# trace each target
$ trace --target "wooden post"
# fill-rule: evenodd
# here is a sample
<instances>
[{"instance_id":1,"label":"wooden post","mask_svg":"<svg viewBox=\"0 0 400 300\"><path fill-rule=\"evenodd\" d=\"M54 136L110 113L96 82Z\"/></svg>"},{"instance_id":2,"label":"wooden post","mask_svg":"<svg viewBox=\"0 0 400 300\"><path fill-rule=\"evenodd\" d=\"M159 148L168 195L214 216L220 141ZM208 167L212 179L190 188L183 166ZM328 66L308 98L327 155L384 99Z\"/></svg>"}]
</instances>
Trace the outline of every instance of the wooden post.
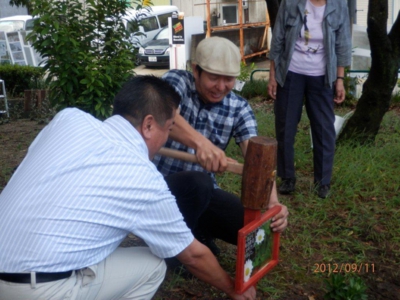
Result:
<instances>
[{"instance_id":1,"label":"wooden post","mask_svg":"<svg viewBox=\"0 0 400 300\"><path fill-rule=\"evenodd\" d=\"M32 90L25 90L24 93L24 112L31 111L32 107Z\"/></svg>"},{"instance_id":2,"label":"wooden post","mask_svg":"<svg viewBox=\"0 0 400 300\"><path fill-rule=\"evenodd\" d=\"M37 108L41 108L42 103L45 99L47 94L47 90L38 90L32 89L34 90L25 90L24 93L24 111L26 112L31 111L33 107Z\"/></svg>"},{"instance_id":3,"label":"wooden post","mask_svg":"<svg viewBox=\"0 0 400 300\"><path fill-rule=\"evenodd\" d=\"M276 171L276 161L277 143L275 139L264 137L252 137L249 141L245 159L242 181L242 192L241 199L242 203L245 208L245 225L258 217L261 213L260 211L267 208L275 179Z\"/></svg>"},{"instance_id":4,"label":"wooden post","mask_svg":"<svg viewBox=\"0 0 400 300\"><path fill-rule=\"evenodd\" d=\"M36 103L36 107L39 108L41 107L43 101L45 100L47 92L46 90L37 90L36 93L37 100Z\"/></svg>"}]
</instances>

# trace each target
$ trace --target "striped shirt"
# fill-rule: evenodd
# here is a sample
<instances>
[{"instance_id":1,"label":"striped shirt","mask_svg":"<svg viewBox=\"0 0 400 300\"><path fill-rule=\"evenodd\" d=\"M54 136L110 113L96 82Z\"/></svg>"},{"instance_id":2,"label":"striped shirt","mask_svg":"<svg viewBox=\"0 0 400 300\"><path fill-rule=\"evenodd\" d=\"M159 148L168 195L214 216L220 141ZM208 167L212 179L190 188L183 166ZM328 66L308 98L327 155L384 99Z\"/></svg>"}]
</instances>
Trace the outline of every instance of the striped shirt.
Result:
<instances>
[{"instance_id":1,"label":"striped shirt","mask_svg":"<svg viewBox=\"0 0 400 300\"><path fill-rule=\"evenodd\" d=\"M172 70L164 74L163 78L173 86L181 96L180 113L183 117L193 128L211 141L215 145L223 150L227 148L229 142L232 136L237 144L249 139L257 134L257 123L253 112L247 101L243 98L231 92L221 101L217 103L206 104L200 99L196 89L193 75L189 72L180 70ZM156 165L158 169L164 176L183 171L198 171L207 172L200 165L175 159L163 157L157 154L153 161ZM195 155L195 150L170 139L166 143L165 147L187 152ZM209 173L213 178L215 184L215 174Z\"/></svg>"},{"instance_id":2,"label":"striped shirt","mask_svg":"<svg viewBox=\"0 0 400 300\"><path fill-rule=\"evenodd\" d=\"M102 122L77 109L69 108L59 113L48 126L44 128L31 145L25 158L0 196L0 271L9 272L23 272L27 271L56 272L79 269L101 262L114 251L130 231L141 238L149 245L153 254L162 258L175 256L187 247L193 240L193 236L187 227L173 197L169 191L163 177L148 158L148 149L142 137L130 123L120 116L113 116Z\"/></svg>"}]
</instances>

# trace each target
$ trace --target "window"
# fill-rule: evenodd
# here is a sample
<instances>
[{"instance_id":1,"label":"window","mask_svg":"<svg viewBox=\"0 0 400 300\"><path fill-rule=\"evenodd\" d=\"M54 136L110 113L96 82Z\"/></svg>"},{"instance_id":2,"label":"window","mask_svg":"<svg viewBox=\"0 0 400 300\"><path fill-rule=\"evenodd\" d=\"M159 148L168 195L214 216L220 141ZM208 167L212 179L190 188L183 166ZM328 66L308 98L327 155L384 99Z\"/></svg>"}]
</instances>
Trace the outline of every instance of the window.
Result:
<instances>
[{"instance_id":1,"label":"window","mask_svg":"<svg viewBox=\"0 0 400 300\"><path fill-rule=\"evenodd\" d=\"M15 21L10 20L12 21L1 21L0 24L0 31L11 32L21 30L25 29L24 28L24 21L14 20Z\"/></svg>"},{"instance_id":2,"label":"window","mask_svg":"<svg viewBox=\"0 0 400 300\"><path fill-rule=\"evenodd\" d=\"M28 31L33 30L33 24L34 26L33 22L34 24L34 19L31 19L26 21L25 30Z\"/></svg>"},{"instance_id":3,"label":"window","mask_svg":"<svg viewBox=\"0 0 400 300\"><path fill-rule=\"evenodd\" d=\"M155 16L153 17L151 17L143 19L140 21L140 25L143 26L144 31L146 32L158 29L159 28L157 20Z\"/></svg>"},{"instance_id":4,"label":"window","mask_svg":"<svg viewBox=\"0 0 400 300\"><path fill-rule=\"evenodd\" d=\"M138 25L136 21L128 21L127 24L127 32L131 34L132 33L134 33L138 31Z\"/></svg>"},{"instance_id":5,"label":"window","mask_svg":"<svg viewBox=\"0 0 400 300\"><path fill-rule=\"evenodd\" d=\"M168 18L172 16L172 13L165 13L167 14L162 14L158 16L160 24L160 27L164 27L168 26Z\"/></svg>"},{"instance_id":6,"label":"window","mask_svg":"<svg viewBox=\"0 0 400 300\"><path fill-rule=\"evenodd\" d=\"M165 28L161 30L154 38L154 40L158 40L169 39L169 32L168 28Z\"/></svg>"},{"instance_id":7,"label":"window","mask_svg":"<svg viewBox=\"0 0 400 300\"><path fill-rule=\"evenodd\" d=\"M232 5L223 5L222 8L222 16L224 24L237 24L238 22L238 8L236 4Z\"/></svg>"}]
</instances>

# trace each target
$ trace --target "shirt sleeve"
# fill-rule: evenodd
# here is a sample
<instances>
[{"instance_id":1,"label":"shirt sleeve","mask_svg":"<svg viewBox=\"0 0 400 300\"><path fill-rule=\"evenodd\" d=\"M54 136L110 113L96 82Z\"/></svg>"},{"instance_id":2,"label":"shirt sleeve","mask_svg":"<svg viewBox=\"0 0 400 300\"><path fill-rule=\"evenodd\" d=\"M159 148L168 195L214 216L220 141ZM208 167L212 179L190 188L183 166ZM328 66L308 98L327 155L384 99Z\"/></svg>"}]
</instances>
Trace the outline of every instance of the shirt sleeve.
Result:
<instances>
[{"instance_id":1,"label":"shirt sleeve","mask_svg":"<svg viewBox=\"0 0 400 300\"><path fill-rule=\"evenodd\" d=\"M335 49L337 57L337 67L345 67L351 65L351 34L350 29L351 27L349 23L349 17L347 5L344 1L342 1L341 9L342 13L340 15L341 19L342 19L336 32L336 36Z\"/></svg>"},{"instance_id":2,"label":"shirt sleeve","mask_svg":"<svg viewBox=\"0 0 400 300\"><path fill-rule=\"evenodd\" d=\"M242 105L238 108L237 113L236 121L233 130L233 137L235 138L235 142L238 144L249 139L254 136L257 136L257 124L256 119L254 113L252 109L246 100L242 99Z\"/></svg>"},{"instance_id":3,"label":"shirt sleeve","mask_svg":"<svg viewBox=\"0 0 400 300\"><path fill-rule=\"evenodd\" d=\"M143 187L140 192L142 195L139 200L141 202L141 208L137 213L132 226L132 232L143 239L149 247L152 253L157 256L163 258L171 257L175 256L184 250L193 241L194 237L184 221L181 213L177 205L176 200L169 190L162 176L154 167L145 174L142 173L145 179L141 185Z\"/></svg>"},{"instance_id":4,"label":"shirt sleeve","mask_svg":"<svg viewBox=\"0 0 400 300\"><path fill-rule=\"evenodd\" d=\"M189 91L188 90L188 79L187 72L184 72L180 70L170 70L163 75L162 78L163 79L169 83L170 85L174 87L176 91L180 94L181 98L182 99L186 99L185 98Z\"/></svg>"}]
</instances>

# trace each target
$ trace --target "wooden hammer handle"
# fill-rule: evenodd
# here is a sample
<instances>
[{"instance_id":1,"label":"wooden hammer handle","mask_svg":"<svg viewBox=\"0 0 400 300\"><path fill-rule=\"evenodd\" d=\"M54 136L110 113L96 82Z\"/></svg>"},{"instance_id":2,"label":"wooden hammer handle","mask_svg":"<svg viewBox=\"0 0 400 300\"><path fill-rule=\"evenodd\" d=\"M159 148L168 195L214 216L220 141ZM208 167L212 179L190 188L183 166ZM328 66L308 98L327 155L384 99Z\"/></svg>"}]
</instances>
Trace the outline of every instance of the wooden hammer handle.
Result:
<instances>
[{"instance_id":1,"label":"wooden hammer handle","mask_svg":"<svg viewBox=\"0 0 400 300\"><path fill-rule=\"evenodd\" d=\"M193 154L192 154L185 152L171 149L162 147L158 152L158 154L172 158L173 158L189 162L198 163L199 163L197 157ZM243 171L243 164L239 163L229 162L228 160L228 165L226 171L228 171L235 174L242 175Z\"/></svg>"}]
</instances>

